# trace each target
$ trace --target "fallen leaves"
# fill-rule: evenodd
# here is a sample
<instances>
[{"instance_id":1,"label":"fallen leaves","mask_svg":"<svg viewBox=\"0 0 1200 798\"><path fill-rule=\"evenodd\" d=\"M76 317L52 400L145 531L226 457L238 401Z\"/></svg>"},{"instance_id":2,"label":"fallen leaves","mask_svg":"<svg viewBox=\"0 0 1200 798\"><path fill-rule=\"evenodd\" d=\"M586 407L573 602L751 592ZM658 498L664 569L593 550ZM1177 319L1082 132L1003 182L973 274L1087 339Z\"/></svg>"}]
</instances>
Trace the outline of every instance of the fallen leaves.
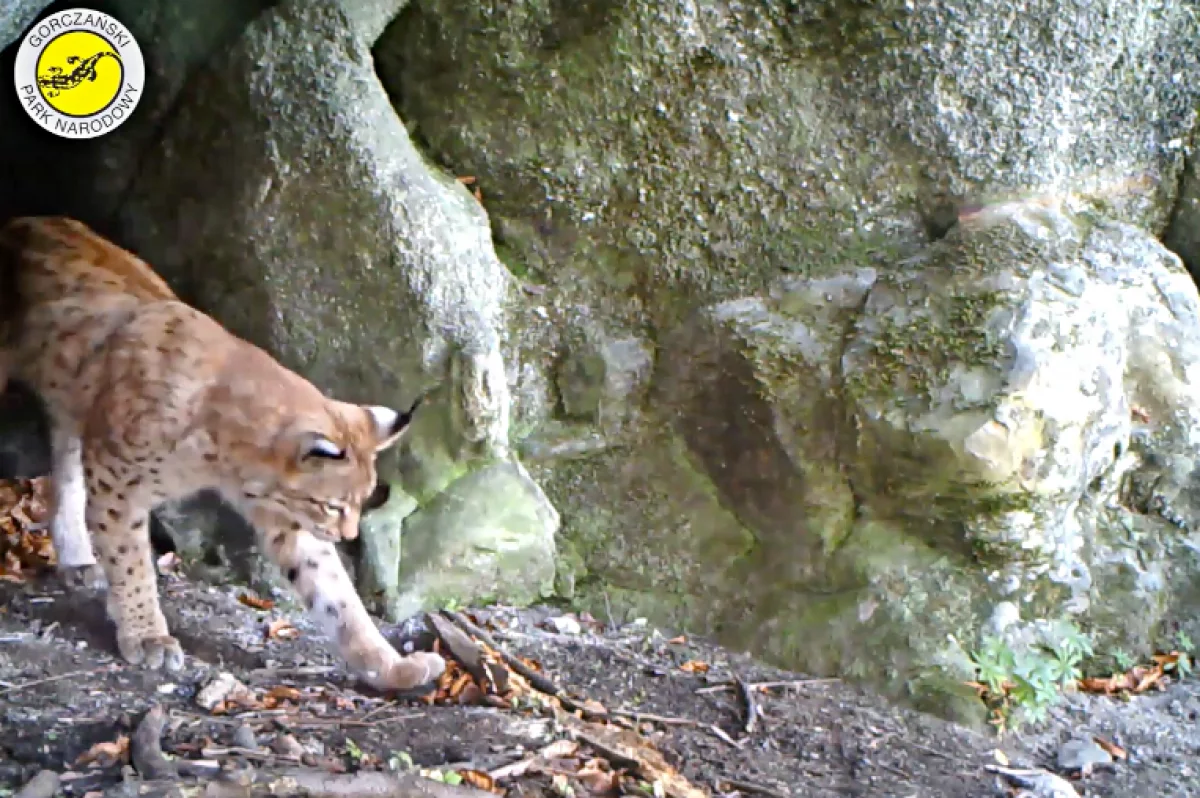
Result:
<instances>
[{"instance_id":1,"label":"fallen leaves","mask_svg":"<svg viewBox=\"0 0 1200 798\"><path fill-rule=\"evenodd\" d=\"M243 592L238 595L238 601L244 605L260 611L268 611L274 608L275 602L269 599L262 598Z\"/></svg>"},{"instance_id":2,"label":"fallen leaves","mask_svg":"<svg viewBox=\"0 0 1200 798\"><path fill-rule=\"evenodd\" d=\"M0 581L23 582L36 572L53 566L56 560L48 527L50 486L46 477L28 480L0 480Z\"/></svg>"},{"instance_id":3,"label":"fallen leaves","mask_svg":"<svg viewBox=\"0 0 1200 798\"><path fill-rule=\"evenodd\" d=\"M294 639L300 636L300 631L289 621L283 618L279 618L268 622L265 632L267 639Z\"/></svg>"},{"instance_id":4,"label":"fallen leaves","mask_svg":"<svg viewBox=\"0 0 1200 798\"><path fill-rule=\"evenodd\" d=\"M707 673L709 669L709 664L696 660L689 660L680 665L680 670L688 673L699 674Z\"/></svg>"},{"instance_id":5,"label":"fallen leaves","mask_svg":"<svg viewBox=\"0 0 1200 798\"><path fill-rule=\"evenodd\" d=\"M112 741L97 742L75 760L75 766L86 766L90 768L102 769L110 767L118 763L124 763L129 761L130 751L130 738L123 734Z\"/></svg>"},{"instance_id":6,"label":"fallen leaves","mask_svg":"<svg viewBox=\"0 0 1200 798\"><path fill-rule=\"evenodd\" d=\"M1190 656L1184 652L1174 651L1169 653L1153 655L1151 665L1137 665L1122 673L1115 673L1106 677L1092 677L1081 679L1078 683L1079 688L1086 692L1108 695L1134 695L1144 693L1151 689L1163 690L1170 681L1172 674L1190 671Z\"/></svg>"}]
</instances>

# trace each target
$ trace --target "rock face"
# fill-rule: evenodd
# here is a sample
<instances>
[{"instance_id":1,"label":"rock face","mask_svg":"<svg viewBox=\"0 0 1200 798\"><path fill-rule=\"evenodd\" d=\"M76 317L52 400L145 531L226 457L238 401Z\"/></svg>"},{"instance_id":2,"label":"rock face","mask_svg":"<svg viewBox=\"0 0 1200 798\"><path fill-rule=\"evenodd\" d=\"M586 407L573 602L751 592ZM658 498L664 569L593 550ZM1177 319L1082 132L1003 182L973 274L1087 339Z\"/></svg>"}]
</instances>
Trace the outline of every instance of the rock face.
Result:
<instances>
[{"instance_id":1,"label":"rock face","mask_svg":"<svg viewBox=\"0 0 1200 798\"><path fill-rule=\"evenodd\" d=\"M284 2L257 5L210 0L186 11L172 4L111 2L105 9L124 19L147 50L154 90L144 115L92 147L89 186L66 203L36 202L13 212L67 212L79 216L152 262L181 295L341 399L407 407L419 393L427 396L404 451L380 465L385 479L400 480L423 508L448 489L458 496L497 487L504 495L472 497L542 521L542 526L507 528L508 545L518 547L529 562L517 562L504 551L479 547L472 559L480 584L454 576L456 599L537 597L539 585L553 582L555 513L539 490L517 491L497 480L470 481L474 470L509 466L510 391L506 362L512 279L493 251L484 210L458 180L425 166L372 70L369 46L403 3ZM232 537L245 538L249 530L203 500L182 513L167 509L158 519L195 549L216 527L233 525ZM404 518L384 512L370 528L379 541L365 547L364 582L395 588L400 572L385 573L373 552L397 547ZM405 534L406 544L420 550L420 536L440 533L427 519ZM472 539L469 521L457 519L450 539ZM483 516L480 531L504 528L504 521ZM67 162L81 170L82 151L73 151ZM424 597L407 592L407 603L418 609ZM46 175L21 175L30 186ZM550 578L526 581L531 569ZM47 142L46 151L65 149L60 142Z\"/></svg>"},{"instance_id":2,"label":"rock face","mask_svg":"<svg viewBox=\"0 0 1200 798\"><path fill-rule=\"evenodd\" d=\"M1200 496L1196 496L1200 354L1197 291L1173 250L1196 269L1194 144L1200 95L1200 22L1185 0L1097 7L1081 0L1037 0L1018 14L980 2L786 3L626 2L462 4L440 0L109 3L143 41L151 73L144 115L113 135L72 150L11 125L12 152L43 152L50 173L6 162L21 212L65 211L81 216L154 262L188 299L344 399L401 404L428 395L408 444L382 464L391 500L363 522L361 585L395 619L449 600L530 601L549 593L700 629L807 670L871 678L941 709L979 707L955 696L983 634L998 634L1024 645L1064 618L1131 652L1147 649L1200 606Z\"/></svg>"},{"instance_id":3,"label":"rock face","mask_svg":"<svg viewBox=\"0 0 1200 798\"><path fill-rule=\"evenodd\" d=\"M598 604L598 582L620 607L698 625L807 669L869 675L923 693L923 677L941 667L961 676L982 630L1012 633L1064 616L1081 621L1097 636L1142 648L1189 599L1186 575L1196 573L1185 477L1194 456L1189 411L1195 289L1154 237L1179 220L1180 184L1200 98L1197 19L1184 3L1165 3L1152 15L1131 4L1102 15L1084 2L1038 2L1014 16L978 2L876 4L868 14L845 4L588 3L569 7L540 0L473 7L437 0L414 0L374 47L380 75L413 133L446 168L478 177L501 258L532 287L534 309L550 324L523 324L522 350L559 352L551 374L518 381L521 403L549 385L548 418L514 426L519 448L563 515L559 584ZM623 340L652 355L649 376L608 354ZM1136 332L1143 323L1170 330L1176 349ZM1176 498L1152 500L1136 492L1154 483ZM1165 373L1175 374L1170 402L1156 392Z\"/></svg>"}]
</instances>

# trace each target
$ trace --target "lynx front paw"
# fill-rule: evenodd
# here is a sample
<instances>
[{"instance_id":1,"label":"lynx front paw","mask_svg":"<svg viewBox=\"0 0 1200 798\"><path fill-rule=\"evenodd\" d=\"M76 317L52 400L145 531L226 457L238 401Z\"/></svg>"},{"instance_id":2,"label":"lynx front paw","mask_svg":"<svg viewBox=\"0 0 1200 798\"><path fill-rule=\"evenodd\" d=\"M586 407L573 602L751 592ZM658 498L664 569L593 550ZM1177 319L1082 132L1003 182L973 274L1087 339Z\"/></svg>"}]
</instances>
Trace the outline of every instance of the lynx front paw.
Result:
<instances>
[{"instance_id":1,"label":"lynx front paw","mask_svg":"<svg viewBox=\"0 0 1200 798\"><path fill-rule=\"evenodd\" d=\"M407 656L398 656L379 674L371 674L368 680L375 688L383 690L407 690L427 684L437 679L445 671L446 663L439 654L428 652L416 652Z\"/></svg>"},{"instance_id":2,"label":"lynx front paw","mask_svg":"<svg viewBox=\"0 0 1200 798\"><path fill-rule=\"evenodd\" d=\"M56 572L60 581L69 589L104 590L107 586L107 580L102 568L98 565L94 564L76 566L59 564L56 568Z\"/></svg>"},{"instance_id":3,"label":"lynx front paw","mask_svg":"<svg viewBox=\"0 0 1200 798\"><path fill-rule=\"evenodd\" d=\"M178 641L171 635L143 637L118 635L118 648L123 658L131 664L139 665L156 670L164 668L169 671L178 671L183 667L184 657L182 649Z\"/></svg>"}]
</instances>

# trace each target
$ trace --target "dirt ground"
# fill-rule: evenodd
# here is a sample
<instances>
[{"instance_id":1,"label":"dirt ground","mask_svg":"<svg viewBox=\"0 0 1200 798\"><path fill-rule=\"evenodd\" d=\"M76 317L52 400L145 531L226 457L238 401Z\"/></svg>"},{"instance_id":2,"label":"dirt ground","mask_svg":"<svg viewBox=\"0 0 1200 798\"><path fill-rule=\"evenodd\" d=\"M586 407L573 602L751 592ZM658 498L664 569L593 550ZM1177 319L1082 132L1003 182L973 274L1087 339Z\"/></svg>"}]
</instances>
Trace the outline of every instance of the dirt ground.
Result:
<instances>
[{"instance_id":1,"label":"dirt ground","mask_svg":"<svg viewBox=\"0 0 1200 798\"><path fill-rule=\"evenodd\" d=\"M239 590L169 573L160 579L169 623L189 654L185 671L171 676L123 665L115 657L112 631L96 593L67 591L50 575L21 584L0 582L0 796L21 786L43 768L66 774L63 795L98 794L122 782L122 762L83 764L77 760L96 745L127 736L150 706L159 702L170 714L162 749L179 759L214 759L223 767L268 767L291 756L330 772L396 768L491 771L528 757L567 731L532 705L512 709L428 704L419 697L380 696L350 681L303 616L281 609L257 610L238 600ZM706 793L776 796L997 796L1015 793L984 768L1001 748L1014 766L1054 767L1058 748L1075 733L1099 734L1127 748L1130 757L1072 783L1081 796L1200 796L1200 692L1193 680L1127 702L1075 695L1037 733L1002 740L895 707L866 691L835 681L810 681L704 643L635 623L611 631L585 621L582 630L548 631L545 622L558 611L490 609L471 612L505 650L534 660L570 694L623 714L691 782ZM196 704L197 692L223 670L233 674L259 695L302 693L300 701L216 717ZM737 690L721 688L734 675L747 682L794 681L798 684L757 693L762 717L751 735L744 731L744 705ZM497 784L510 795L582 795L543 770ZM289 619L299 635L273 638L265 631ZM384 626L402 646L400 630ZM707 673L685 663L707 663ZM290 734L290 754L280 746Z\"/></svg>"}]
</instances>

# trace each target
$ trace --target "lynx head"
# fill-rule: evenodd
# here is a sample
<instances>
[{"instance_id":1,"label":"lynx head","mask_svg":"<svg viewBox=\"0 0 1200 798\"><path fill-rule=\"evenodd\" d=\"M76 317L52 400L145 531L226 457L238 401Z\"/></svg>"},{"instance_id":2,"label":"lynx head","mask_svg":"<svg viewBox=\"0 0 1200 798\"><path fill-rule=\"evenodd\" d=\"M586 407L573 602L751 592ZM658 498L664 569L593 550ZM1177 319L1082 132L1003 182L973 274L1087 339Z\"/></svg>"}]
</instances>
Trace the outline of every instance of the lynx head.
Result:
<instances>
[{"instance_id":1,"label":"lynx head","mask_svg":"<svg viewBox=\"0 0 1200 798\"><path fill-rule=\"evenodd\" d=\"M326 405L327 412L303 415L291 420L275 439L272 458L279 467L273 484L246 491L245 498L270 516L272 526L284 530L308 531L318 538L329 541L350 540L357 537L361 512L386 501L386 489L377 485L375 458L399 439L408 426L420 402L419 398L407 411L401 412L382 406L365 406L329 400Z\"/></svg>"}]
</instances>

